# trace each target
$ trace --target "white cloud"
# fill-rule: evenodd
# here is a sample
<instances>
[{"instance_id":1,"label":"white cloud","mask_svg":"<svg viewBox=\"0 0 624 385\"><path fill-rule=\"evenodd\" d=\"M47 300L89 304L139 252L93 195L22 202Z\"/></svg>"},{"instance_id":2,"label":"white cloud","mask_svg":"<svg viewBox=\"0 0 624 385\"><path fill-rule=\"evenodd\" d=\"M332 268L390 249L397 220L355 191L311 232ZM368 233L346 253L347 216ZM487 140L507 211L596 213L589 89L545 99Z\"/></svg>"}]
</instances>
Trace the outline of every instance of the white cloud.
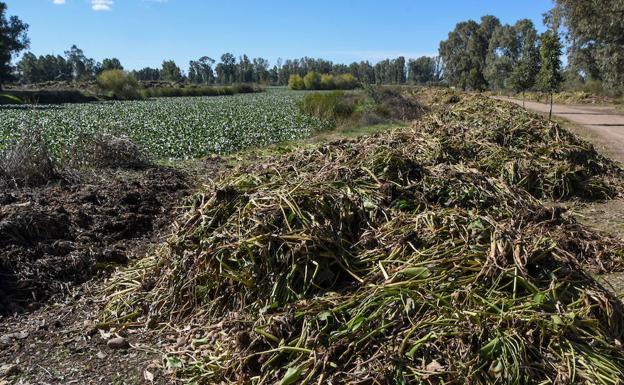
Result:
<instances>
[{"instance_id":1,"label":"white cloud","mask_svg":"<svg viewBox=\"0 0 624 385\"><path fill-rule=\"evenodd\" d=\"M62 5L66 3L66 0L53 0L53 4L58 5Z\"/></svg>"},{"instance_id":2,"label":"white cloud","mask_svg":"<svg viewBox=\"0 0 624 385\"><path fill-rule=\"evenodd\" d=\"M109 11L111 10L114 3L114 1L112 0L91 0L91 5L93 10L96 11Z\"/></svg>"}]
</instances>

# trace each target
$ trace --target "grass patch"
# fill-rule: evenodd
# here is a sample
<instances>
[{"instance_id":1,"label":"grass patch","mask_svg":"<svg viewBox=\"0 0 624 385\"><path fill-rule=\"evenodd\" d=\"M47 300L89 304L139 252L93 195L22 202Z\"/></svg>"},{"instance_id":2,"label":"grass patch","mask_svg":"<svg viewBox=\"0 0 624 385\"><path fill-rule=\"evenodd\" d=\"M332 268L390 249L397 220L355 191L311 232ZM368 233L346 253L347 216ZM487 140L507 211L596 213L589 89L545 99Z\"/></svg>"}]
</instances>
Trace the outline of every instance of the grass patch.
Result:
<instances>
[{"instance_id":1,"label":"grass patch","mask_svg":"<svg viewBox=\"0 0 624 385\"><path fill-rule=\"evenodd\" d=\"M340 129L372 126L389 123L410 121L419 117L425 110L420 103L401 88L377 86L366 88L364 92L347 92L339 91L310 93L298 104L302 113L331 122L334 127Z\"/></svg>"}]
</instances>

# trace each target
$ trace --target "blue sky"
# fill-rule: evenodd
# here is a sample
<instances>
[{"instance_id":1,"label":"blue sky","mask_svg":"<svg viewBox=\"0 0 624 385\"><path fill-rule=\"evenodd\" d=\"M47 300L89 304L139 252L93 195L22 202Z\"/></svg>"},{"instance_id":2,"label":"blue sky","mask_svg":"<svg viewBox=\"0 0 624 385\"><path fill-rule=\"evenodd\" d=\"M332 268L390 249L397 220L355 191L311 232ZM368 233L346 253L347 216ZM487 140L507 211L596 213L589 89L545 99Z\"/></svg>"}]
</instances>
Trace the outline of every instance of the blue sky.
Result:
<instances>
[{"instance_id":1,"label":"blue sky","mask_svg":"<svg viewBox=\"0 0 624 385\"><path fill-rule=\"evenodd\" d=\"M484 14L496 15L505 23L512 23L521 18L530 18L542 30L542 14L552 7L552 0L315 0L41 0L4 0L7 4L11 15L15 14L30 25L31 51L37 55L50 53L61 54L74 43L84 50L85 54L98 60L108 57L117 57L127 69L138 69L146 66L159 67L163 59L174 59L182 68L186 68L189 60L207 55L217 59L223 52L268 58L273 65L277 58L320 57L343 63L362 60L376 61L385 57L435 55L439 44L460 20L477 19Z\"/></svg>"}]
</instances>

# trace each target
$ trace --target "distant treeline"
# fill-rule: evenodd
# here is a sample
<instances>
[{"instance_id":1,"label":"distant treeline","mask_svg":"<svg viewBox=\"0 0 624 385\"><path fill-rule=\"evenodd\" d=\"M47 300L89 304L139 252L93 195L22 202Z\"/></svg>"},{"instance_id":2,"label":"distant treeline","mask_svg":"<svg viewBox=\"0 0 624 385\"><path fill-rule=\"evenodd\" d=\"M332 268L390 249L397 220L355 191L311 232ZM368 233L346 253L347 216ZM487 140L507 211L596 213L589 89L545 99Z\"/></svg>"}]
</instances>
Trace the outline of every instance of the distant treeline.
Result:
<instances>
[{"instance_id":1,"label":"distant treeline","mask_svg":"<svg viewBox=\"0 0 624 385\"><path fill-rule=\"evenodd\" d=\"M222 54L219 62L207 56L191 61L186 72L172 60L164 60L160 68L145 68L129 72L136 80L143 81L185 82L193 84L220 85L248 83L257 83L271 85L287 85L292 75L297 75L303 78L309 73L327 74L337 78L341 75L351 75L358 83L373 84L425 84L436 83L441 80L442 68L439 58L423 57L407 60L403 57L384 60L374 64L367 61L355 62L348 65L334 63L328 60L304 57L300 59L279 60L273 66L264 58L249 58L246 54L237 58L231 53ZM47 55L38 57L27 51L16 65L16 75L21 83L28 84L52 81L86 81L93 80L104 71L114 69L125 69L117 58L105 59L101 63L85 56L84 52L74 45L62 56Z\"/></svg>"},{"instance_id":2,"label":"distant treeline","mask_svg":"<svg viewBox=\"0 0 624 385\"><path fill-rule=\"evenodd\" d=\"M323 59L305 57L300 59L278 60L273 64L263 58L250 58L246 55L236 56L231 53L222 54L218 61L206 55L190 62L184 69L172 60L165 60L159 68L145 68L129 72L137 81L158 81L204 85L223 85L253 83L272 85L287 85L292 76L299 83L309 73L331 76L333 80L342 75L351 75L360 84L431 84L442 83L464 89L483 90L510 90L523 91L529 89L549 90L591 87L590 92L622 92L624 88L624 24L622 20L624 0L554 0L555 8L543 16L547 31L540 35L531 20L523 19L512 25L504 24L495 16L485 15L478 21L469 20L460 22L439 45L439 57L390 58L374 63L364 61L342 64ZM28 51L14 67L10 59L28 47L27 26L15 17L8 19L4 16L6 5L0 1L0 24L7 26L0 30L0 84L16 79L24 84L52 81L91 81L106 70L123 70L123 66L117 58L104 59L101 63L85 56L84 52L74 45L62 55L36 56ZM568 54L567 67L563 67L561 59L565 47Z\"/></svg>"}]
</instances>

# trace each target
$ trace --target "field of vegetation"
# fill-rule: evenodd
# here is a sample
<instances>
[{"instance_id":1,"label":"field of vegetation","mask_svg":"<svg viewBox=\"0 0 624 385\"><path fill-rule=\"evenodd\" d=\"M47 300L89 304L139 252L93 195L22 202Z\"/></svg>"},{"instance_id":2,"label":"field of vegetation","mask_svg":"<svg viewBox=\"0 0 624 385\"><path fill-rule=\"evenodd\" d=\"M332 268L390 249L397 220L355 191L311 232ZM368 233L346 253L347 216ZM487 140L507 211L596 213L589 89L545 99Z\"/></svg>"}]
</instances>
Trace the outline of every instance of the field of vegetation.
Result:
<instances>
[{"instance_id":1,"label":"field of vegetation","mask_svg":"<svg viewBox=\"0 0 624 385\"><path fill-rule=\"evenodd\" d=\"M308 137L315 131L327 129L330 122L300 113L296 103L304 98L304 94L277 89L265 93L245 94L199 98L195 97L163 98L141 101L121 101L85 104L69 104L53 106L13 106L0 109L0 136L5 144L34 129L40 131L55 157L63 158L83 136L108 134L119 137L127 137L139 145L153 158L193 158L211 154L226 154L253 146L259 146Z\"/></svg>"}]
</instances>

